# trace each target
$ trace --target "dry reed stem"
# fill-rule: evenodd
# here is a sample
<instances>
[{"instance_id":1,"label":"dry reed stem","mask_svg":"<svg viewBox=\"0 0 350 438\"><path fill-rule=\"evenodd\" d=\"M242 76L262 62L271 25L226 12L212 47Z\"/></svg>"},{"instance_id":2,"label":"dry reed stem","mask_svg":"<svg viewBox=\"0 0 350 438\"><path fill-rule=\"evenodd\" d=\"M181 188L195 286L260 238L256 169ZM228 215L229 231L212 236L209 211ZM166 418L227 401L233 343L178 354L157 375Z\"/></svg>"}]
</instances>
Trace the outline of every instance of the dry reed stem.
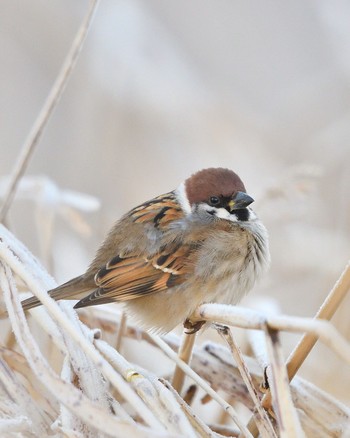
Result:
<instances>
[{"instance_id":1,"label":"dry reed stem","mask_svg":"<svg viewBox=\"0 0 350 438\"><path fill-rule=\"evenodd\" d=\"M203 438L213 437L214 438L219 436L209 428L203 421L199 419L197 415L195 415L191 408L178 393L169 383L169 382L164 379L160 379L164 386L170 390L181 407L187 416L193 427L196 432Z\"/></svg>"},{"instance_id":2,"label":"dry reed stem","mask_svg":"<svg viewBox=\"0 0 350 438\"><path fill-rule=\"evenodd\" d=\"M0 259L6 262L9 267L26 282L31 291L40 299L45 306L53 320L58 323L60 327L65 329L68 335L74 339L78 346L82 348L102 373L108 378L111 383L133 406L148 425L159 430L160 424L153 414L144 404L131 389L121 376L115 372L111 365L103 359L90 342L80 333L76 331L71 321L69 321L56 302L50 298L46 291L21 264L20 262L6 245L0 242Z\"/></svg>"},{"instance_id":3,"label":"dry reed stem","mask_svg":"<svg viewBox=\"0 0 350 438\"><path fill-rule=\"evenodd\" d=\"M266 326L272 329L294 332L308 332L317 337L323 342L341 358L348 363L350 363L350 346L347 341L328 321L310 318L292 317L284 315L276 316L265 315L262 313L249 309L219 304L203 304L191 316L191 320L203 320L244 328L264 330Z\"/></svg>"},{"instance_id":4,"label":"dry reed stem","mask_svg":"<svg viewBox=\"0 0 350 438\"><path fill-rule=\"evenodd\" d=\"M37 378L30 368L24 356L15 351L4 348L0 348L0 360L4 366L8 367L11 371L21 375L22 380L25 384L25 389L31 398L35 400L34 405L39 405L42 409L42 410L51 415L53 411L52 407L46 393L44 391L42 386ZM21 387L23 383L18 382ZM40 411L37 408L36 411Z\"/></svg>"},{"instance_id":5,"label":"dry reed stem","mask_svg":"<svg viewBox=\"0 0 350 438\"><path fill-rule=\"evenodd\" d=\"M332 436L336 424L338 432L333 437L339 437L350 417L349 409L311 384L297 377L291 387L294 402L298 410L308 414L301 416L302 426L306 433L311 430L317 430L319 435L315 434L310 436ZM254 409L250 399L242 389L242 383L241 378L232 361L231 356L225 348L210 342L203 345L202 349L194 348L191 366L193 370L208 382L213 389L223 391L228 397L245 404L250 410ZM117 309L109 306L104 308L96 308L91 310L108 333L116 331L118 326L116 318L118 314ZM258 367L256 363L249 357L243 357L253 379L254 384L258 391L262 376L262 371L264 364L269 362L265 353L260 350L261 355L262 367ZM155 345L146 333L140 331L128 325L125 335L131 338L148 342ZM172 334L162 337L175 352L179 348L180 342L179 338ZM247 321L251 317L250 312L247 312ZM81 315L88 314L86 309Z\"/></svg>"},{"instance_id":6,"label":"dry reed stem","mask_svg":"<svg viewBox=\"0 0 350 438\"><path fill-rule=\"evenodd\" d=\"M316 319L330 320L344 299L350 287L350 260L332 289L329 293L315 316ZM287 365L288 378L291 381L319 338L313 333L307 333L302 338L288 358ZM264 408L269 409L271 405L271 393L269 392L262 398L262 404ZM258 431L252 416L248 423L248 428L256 438Z\"/></svg>"},{"instance_id":7,"label":"dry reed stem","mask_svg":"<svg viewBox=\"0 0 350 438\"><path fill-rule=\"evenodd\" d=\"M30 159L34 152L35 148L39 141L50 118L60 99L75 66L79 55L81 51L95 12L97 8L99 0L90 0L88 10L79 28L75 38L52 88L47 98L32 127L30 132L23 145L20 153L11 175L9 185L4 196L4 200L1 206L0 213L0 222L4 222L14 197L18 184L26 169Z\"/></svg>"},{"instance_id":8,"label":"dry reed stem","mask_svg":"<svg viewBox=\"0 0 350 438\"><path fill-rule=\"evenodd\" d=\"M233 407L226 402L223 398L219 396L217 392L213 390L207 382L205 381L196 373L189 366L189 365L180 360L177 355L162 339L155 335L149 334L149 336L156 345L170 358L190 377L209 395L221 406L222 406L227 413L233 420L240 430L244 437L248 437L251 438L252 436L240 419L237 413Z\"/></svg>"},{"instance_id":9,"label":"dry reed stem","mask_svg":"<svg viewBox=\"0 0 350 438\"><path fill-rule=\"evenodd\" d=\"M305 431L317 430L318 434L306 436L329 436L340 437L340 431L344 430L345 424L350 420L350 412L345 406L310 383L296 377L291 387L294 402L299 412L307 413L301 417L302 426ZM223 391L228 397L240 402L252 410L255 409L250 399L242 389L242 380L228 350L211 342L206 342L200 349L195 346L191 363L193 370L208 382L213 389ZM95 308L93 312L102 322L107 331L115 332L117 328L116 317L118 311L111 306L104 308ZM258 391L262 376L262 368L251 358L244 355L244 360L248 368L254 384ZM155 345L153 341L149 339L147 334L139 331L133 327L129 326L126 331L126 336L133 339L142 340ZM171 333L163 338L175 352L178 348L181 340ZM334 435L335 424L338 429ZM264 359L264 363L268 363L268 359ZM82 315L89 312L85 311Z\"/></svg>"},{"instance_id":10,"label":"dry reed stem","mask_svg":"<svg viewBox=\"0 0 350 438\"><path fill-rule=\"evenodd\" d=\"M291 385L294 403L298 410L304 414L300 419L305 432L309 429L313 429L318 431L318 433L310 436L326 436L343 437L346 430L350 430L350 409L328 394L325 393L313 384L295 376Z\"/></svg>"},{"instance_id":11,"label":"dry reed stem","mask_svg":"<svg viewBox=\"0 0 350 438\"><path fill-rule=\"evenodd\" d=\"M302 409L307 415L306 419L307 423L303 422L303 428L317 427L319 431L323 430L329 436L340 437L345 425L350 423L350 409L309 382L296 376L291 385L291 389L294 403L297 409ZM242 391L242 383L235 363L233 362L231 353L225 348L217 344L209 342L202 346L201 350L194 349L192 361L192 367L199 375L207 380L214 389L223 391L229 397L233 397L235 400L245 404L251 411L253 408L251 401ZM262 377L262 370L252 358L245 356L244 359L251 375L255 386L258 390ZM220 377L225 375L225 380Z\"/></svg>"},{"instance_id":12,"label":"dry reed stem","mask_svg":"<svg viewBox=\"0 0 350 438\"><path fill-rule=\"evenodd\" d=\"M269 364L269 360L266 343L265 335L264 331L260 330L251 330L247 332L247 336L250 347L252 349L253 355L259 363L261 369L264 371ZM276 315L281 312L275 302L271 302L267 297L267 299L259 302L259 310L264 312L267 315Z\"/></svg>"},{"instance_id":13,"label":"dry reed stem","mask_svg":"<svg viewBox=\"0 0 350 438\"><path fill-rule=\"evenodd\" d=\"M64 432L76 430L82 430L84 426L83 427L83 422L80 418L75 416L72 411L68 408L62 403L60 403L60 414L58 418L55 423L55 430ZM68 354L64 359L62 367L60 376L62 380L70 384L73 384L75 377L72 367L70 362ZM91 430L85 431L91 433Z\"/></svg>"},{"instance_id":14,"label":"dry reed stem","mask_svg":"<svg viewBox=\"0 0 350 438\"><path fill-rule=\"evenodd\" d=\"M93 362L85 352L84 350L78 348L74 339L65 330L61 330L63 338L67 351L65 359L69 361L69 368L67 364L68 372L73 376L71 381L69 380L72 384L75 379L79 382L79 389L90 399L95 401L102 408L106 411L109 411L110 404L107 395L107 384L98 367L95 367ZM92 330L88 329L77 319L74 311L70 305L66 302L59 304L69 318L76 332L88 340L92 343L94 334ZM128 422L132 422L130 417L124 417ZM119 417L121 417L121 413L117 411Z\"/></svg>"},{"instance_id":15,"label":"dry reed stem","mask_svg":"<svg viewBox=\"0 0 350 438\"><path fill-rule=\"evenodd\" d=\"M350 260L347 265L315 316L316 319L330 320L343 301L350 288ZM306 333L288 358L287 363L287 367L289 379L291 380L297 372L302 364L317 341L317 337Z\"/></svg>"},{"instance_id":16,"label":"dry reed stem","mask_svg":"<svg viewBox=\"0 0 350 438\"><path fill-rule=\"evenodd\" d=\"M238 437L239 435L239 430L230 426L225 425L221 424L210 424L210 428L220 436L229 437Z\"/></svg>"},{"instance_id":17,"label":"dry reed stem","mask_svg":"<svg viewBox=\"0 0 350 438\"><path fill-rule=\"evenodd\" d=\"M155 377L153 385L157 390L156 396L152 398L151 390L152 386L147 379L134 379L134 373L132 373L131 380L134 385L137 381L136 388L138 393L143 395L143 398L147 400L155 414L163 420L166 425L166 429L170 431L167 436L177 436L176 430L174 435L171 434L172 424L174 427L183 424L178 432L182 435L192 436L192 430L187 418L182 412L180 407L173 400L172 396ZM69 382L74 378L70 368L72 364L79 378L79 383L84 392L88 394L92 389L93 394L89 394L95 397L98 393L98 388L93 389L96 383L96 376L99 377L100 370L103 366L103 360L100 356L99 362L90 364L89 351L86 357L86 345L82 345L78 344L81 348L77 349L77 344L72 343L72 339L76 339L75 336L70 337L72 332L64 322L59 321L59 326L70 355L70 366L67 363L63 368L62 372L65 380ZM0 245L0 250L2 257L18 274L22 274L21 278L27 282L34 292L41 296L40 286L34 284L33 279L26 277L24 272L20 272L19 266L16 266L16 261L20 264L20 260L15 258L11 251L6 246L6 233L3 233L5 237ZM75 313L68 303L62 303L60 304L73 319L70 323L74 325L74 329L78 334L86 337L90 337L90 341L94 341L94 335L98 334L98 332L90 330L83 326L77 318ZM76 427L76 419L71 416L71 412L61 408L61 418L64 424L59 426L59 430L71 430L74 423ZM113 355L113 364L119 357L119 363L123 365L123 374L126 378L130 374L131 366L114 350L108 346ZM147 435L163 436L157 432L148 430ZM133 436L143 434L142 428L137 432L130 434ZM131 420L129 416L124 416L123 420ZM95 373L96 370L97 374L90 376L90 372ZM138 407L133 403L134 408L138 411ZM122 428L120 436L124 436ZM18 303L20 309L23 315L23 310ZM103 400L99 405L103 406ZM124 389L122 393L125 398ZM118 414L120 415L119 409L117 409ZM45 374L44 379L48 378ZM154 408L158 405L158 409Z\"/></svg>"},{"instance_id":18,"label":"dry reed stem","mask_svg":"<svg viewBox=\"0 0 350 438\"><path fill-rule=\"evenodd\" d=\"M70 385L74 383L75 376L79 374L79 366L85 363L91 368L96 367L99 373L104 359L100 356L100 362L95 362L88 351L91 342L97 342L93 335L99 332L89 330L77 322L75 313L66 302L59 305L65 309L66 315L61 312L65 319L70 318L65 323L57 318L57 315L50 312L53 321L47 316L44 309L34 309L33 314L45 315L44 331L52 336L58 337L59 341L53 339L64 356L68 351L72 355L71 364L66 363L62 372ZM28 251L4 227L0 226L0 256L29 287L43 301L45 306L49 309L52 300L47 297L46 290L54 285L52 280ZM234 397L246 405L249 409L254 410L254 405L246 394L240 393L242 386L242 380L233 365L229 361L230 354L221 362L224 349L206 345L203 353L213 355L214 362L207 356L198 361L198 350L194 349L192 368L208 381L214 394L221 389L230 397ZM303 387L299 386L297 391L304 391L305 395L300 398L292 386L292 392L297 408L303 409L300 419L305 431L318 430L321 436L337 424L341 431L345 422L350 417L342 405L336 406L335 401L315 390L315 395L310 398L310 386ZM126 361L122 359L129 368L131 379L135 377L134 371L142 375L144 379L136 378L137 385L144 385L145 401L147 397L146 392L151 389L156 400L146 400L160 420L160 427L171 424L175 431L180 425L175 421L169 420L165 413L175 411L173 402L166 392L162 392L158 384L153 382L153 377L130 366ZM238 325L255 325L261 329L263 322L267 321L277 325L283 325L278 319L265 316L257 312L253 313L247 309L232 309L228 306L222 307L215 305L217 311L224 310L223 314L225 318L234 314L238 316L233 324L237 321ZM85 424L87 428L88 422L81 423L74 413L73 417L63 406L61 410L60 420L63 424L57 424L57 431L71 434L77 424ZM111 306L104 309L95 308L91 312L95 315L103 315L101 320L105 329L115 331L120 325L116 324L115 312ZM289 329L296 330L296 326L301 324L300 328L309 325L305 319L285 317L284 326ZM126 327L125 336L137 339L151 339L148 335L132 327ZM324 332L322 336L329 341L337 337L336 333L329 337L327 333L329 325L322 325L311 326L313 332ZM86 382L82 384L86 393L93 387L94 381L93 374L89 375L89 371ZM87 344L70 342L67 338L78 339L72 332L80 331ZM176 336L168 335L166 339L174 348L178 348L180 342ZM190 423L184 421L181 430L186 430L187 436L194 426L189 418ZM190 367L183 366L184 372L196 381L196 375ZM252 377L256 389L261 378L261 370L258 377ZM121 406L115 403L115 411L122 417ZM252 360L245 357L246 363L251 373ZM142 391L142 386L138 387L132 382L135 390L139 395ZM83 353L76 356L72 350L75 346ZM43 383L49 387L50 383L44 374ZM175 363L179 363L177 355L173 351ZM124 412L125 419L131 420L129 414ZM19 427L26 427L25 423L18 422ZM143 430L138 429L138 433L142 436ZM72 326L66 324L70 319ZM98 388L92 392L98 394ZM325 321L315 321L320 324ZM88 406L88 411L94 408ZM84 398L82 403L86 406ZM121 372L124 377L126 372ZM71 318L75 318L74 324ZM105 376L109 382L109 376ZM147 381L151 382L150 386Z\"/></svg>"},{"instance_id":19,"label":"dry reed stem","mask_svg":"<svg viewBox=\"0 0 350 438\"><path fill-rule=\"evenodd\" d=\"M172 393L166 390L157 378L151 376L151 374L136 366L132 368L130 365L117 351L104 341L96 339L94 342L98 349L114 367L134 388L137 393L152 411L157 416L170 432L185 434L187 433L190 438L196 438L192 432L187 418L184 414L179 406L175 401ZM161 393L162 397L157 396Z\"/></svg>"},{"instance_id":20,"label":"dry reed stem","mask_svg":"<svg viewBox=\"0 0 350 438\"><path fill-rule=\"evenodd\" d=\"M252 410L253 406L250 399L242 389L242 380L227 350L220 346L211 342L206 342L201 349L194 347L191 367L216 390L220 390L226 393L228 397L240 402ZM292 387L293 399L297 408L307 412L306 420L301 421L305 431L316 427L320 432L321 428L329 433L337 425L342 431L345 423L349 421L350 415L349 409L311 384L297 377ZM111 305L104 308L97 307L92 310L95 320L100 321L107 333L115 332L118 326L117 322L118 310ZM259 357L262 362L261 367L249 357L244 356L245 362L253 379L253 383L258 390L262 377L262 370L265 364L269 362L264 352L263 357ZM146 333L140 331L128 325L125 335L129 338L145 341L155 345ZM175 352L179 348L180 342L179 338L173 334L162 337ZM86 310L81 313L81 317L85 316L91 312ZM249 311L246 319L250 318Z\"/></svg>"},{"instance_id":21,"label":"dry reed stem","mask_svg":"<svg viewBox=\"0 0 350 438\"><path fill-rule=\"evenodd\" d=\"M184 328L183 332L181 342L178 353L178 358L189 365L190 361L197 333L189 334ZM175 390L180 394L182 389L185 378L185 374L181 368L176 364L172 380L172 385Z\"/></svg>"},{"instance_id":22,"label":"dry reed stem","mask_svg":"<svg viewBox=\"0 0 350 438\"><path fill-rule=\"evenodd\" d=\"M270 366L268 369L269 382L273 399L273 405L278 425L279 433L281 438L300 438L304 437L304 433L301 427L297 413L292 400L287 372L285 365L279 333L277 330L270 329L266 326L265 334L266 336L267 350L269 354L270 362Z\"/></svg>"},{"instance_id":23,"label":"dry reed stem","mask_svg":"<svg viewBox=\"0 0 350 438\"><path fill-rule=\"evenodd\" d=\"M22 383L17 379L14 371L4 360L0 359L0 379L8 399L21 408L21 412L27 419L29 421L33 423L33 430L35 433L42 434L47 432L47 427L45 427L46 419L41 410L39 409L36 401L32 399L31 395Z\"/></svg>"},{"instance_id":24,"label":"dry reed stem","mask_svg":"<svg viewBox=\"0 0 350 438\"><path fill-rule=\"evenodd\" d=\"M95 429L96 427L108 435L117 436L114 432L118 431L118 435L122 438L130 436L145 438L149 436L149 429L139 426L136 427L124 420L120 420L112 416L98 405L90 400L72 385L68 386L55 374L44 358L31 335L16 291L16 287L12 279L9 269L1 263L0 278L2 288L9 315L16 338L31 368L57 399L66 406L86 423ZM164 437L164 434L158 429L152 430L152 436ZM99 418L98 426L96 425L95 418ZM41 433L37 436L43 436Z\"/></svg>"},{"instance_id":25,"label":"dry reed stem","mask_svg":"<svg viewBox=\"0 0 350 438\"><path fill-rule=\"evenodd\" d=\"M259 397L252 380L242 354L237 343L236 342L229 327L216 324L216 328L218 332L227 344L237 365L243 380L253 401L257 415L255 416L255 420L261 435L264 438L276 437L273 427L266 412L262 407Z\"/></svg>"},{"instance_id":26,"label":"dry reed stem","mask_svg":"<svg viewBox=\"0 0 350 438\"><path fill-rule=\"evenodd\" d=\"M117 333L116 342L115 346L116 350L120 351L122 346L122 342L126 326L127 322L127 317L125 312L122 312L120 322Z\"/></svg>"}]
</instances>

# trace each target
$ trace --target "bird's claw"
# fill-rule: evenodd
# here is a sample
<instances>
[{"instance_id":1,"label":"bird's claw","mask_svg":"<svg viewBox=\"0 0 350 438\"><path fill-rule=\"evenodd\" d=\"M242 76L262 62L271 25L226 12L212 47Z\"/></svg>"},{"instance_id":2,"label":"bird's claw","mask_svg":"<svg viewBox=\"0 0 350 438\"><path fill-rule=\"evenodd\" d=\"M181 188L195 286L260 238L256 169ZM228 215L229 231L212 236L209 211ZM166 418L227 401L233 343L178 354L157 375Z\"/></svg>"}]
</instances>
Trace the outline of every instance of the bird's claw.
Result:
<instances>
[{"instance_id":1,"label":"bird's claw","mask_svg":"<svg viewBox=\"0 0 350 438\"><path fill-rule=\"evenodd\" d=\"M205 321L199 321L193 322L188 319L186 319L184 323L185 333L188 334L193 334L200 330L202 326L207 322Z\"/></svg>"}]
</instances>

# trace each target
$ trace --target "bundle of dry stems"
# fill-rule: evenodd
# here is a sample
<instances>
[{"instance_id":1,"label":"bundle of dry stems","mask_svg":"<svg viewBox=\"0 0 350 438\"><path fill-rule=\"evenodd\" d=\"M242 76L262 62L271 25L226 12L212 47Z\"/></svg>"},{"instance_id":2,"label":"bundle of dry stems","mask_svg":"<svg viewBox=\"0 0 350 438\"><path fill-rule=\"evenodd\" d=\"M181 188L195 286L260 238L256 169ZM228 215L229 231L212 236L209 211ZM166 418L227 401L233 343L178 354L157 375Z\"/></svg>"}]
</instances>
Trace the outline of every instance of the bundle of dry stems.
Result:
<instances>
[{"instance_id":1,"label":"bundle of dry stems","mask_svg":"<svg viewBox=\"0 0 350 438\"><path fill-rule=\"evenodd\" d=\"M217 323L216 327L227 343L227 347L209 341L193 349L191 367L182 359L188 357L195 336L184 334L182 342L176 335L160 337L144 332L126 324L118 309L114 305L82 311L80 321L69 303L55 303L45 292L56 284L35 258L5 227L0 226L0 285L16 343L9 332L1 347L1 362L0 431L4 437L17 432L21 436L128 436L258 436L320 436L345 436L349 420L349 409L310 383L298 377L288 384L309 350L308 346L318 338L350 365L350 345L330 323L320 319L279 316L267 316L253 310L222 305L202 305L193 317ZM112 333L120 333L117 344L133 339L159 349L177 365L172 385L168 380L127 361L116 348L102 339ZM207 395L201 400L214 399L232 420L235 426L229 427L218 424L208 424L192 411L191 402L198 387ZM285 366L279 338L280 329L308 333ZM21 306L18 285L25 286L41 300L44 306L31 312L31 329ZM227 326L237 326L255 330L249 333L253 357L243 357ZM327 311L344 296L350 281L350 267L348 267L330 295L330 299L321 310ZM252 419L247 426L235 406L242 404L251 412ZM182 373L192 379L192 384L181 398ZM270 390L263 396L261 385L265 369ZM40 342L32 335L36 325L40 327ZM234 406L225 400L234 400ZM88 328L92 321L95 328ZM272 407L268 400L271 393Z\"/></svg>"},{"instance_id":2,"label":"bundle of dry stems","mask_svg":"<svg viewBox=\"0 0 350 438\"><path fill-rule=\"evenodd\" d=\"M196 335L183 334L182 338L172 334L161 337L144 332L129 324L117 306L112 305L80 310L79 317L67 302L56 303L45 292L57 285L28 249L4 226L0 224L0 282L2 314L6 311L8 316L0 322L2 326L0 353L0 435L4 437L58 436L75 437L218 437L222 436L263 437L350 437L350 410L339 401L295 374L317 341L324 343L332 354L337 355L350 366L350 345L329 321L341 303L350 286L350 264L345 270L314 319L280 315L224 305L206 304L197 309L192 318L211 322L223 339L225 344L211 342L195 345ZM54 86L25 144L11 178L1 211L1 219L4 220L27 164L70 75L90 24L97 2L92 0L87 14ZM162 354L169 358L175 369L173 374L157 375L136 363L131 363L121 353L125 345L136 341L153 354ZM280 330L303 334L300 342L285 363L280 338ZM249 357L242 354L231 332L231 326L247 329L251 353ZM22 291L30 292L40 299L43 306L25 315L20 304ZM194 405L203 405L210 401L223 409L216 422L206 420L206 415Z\"/></svg>"}]
</instances>

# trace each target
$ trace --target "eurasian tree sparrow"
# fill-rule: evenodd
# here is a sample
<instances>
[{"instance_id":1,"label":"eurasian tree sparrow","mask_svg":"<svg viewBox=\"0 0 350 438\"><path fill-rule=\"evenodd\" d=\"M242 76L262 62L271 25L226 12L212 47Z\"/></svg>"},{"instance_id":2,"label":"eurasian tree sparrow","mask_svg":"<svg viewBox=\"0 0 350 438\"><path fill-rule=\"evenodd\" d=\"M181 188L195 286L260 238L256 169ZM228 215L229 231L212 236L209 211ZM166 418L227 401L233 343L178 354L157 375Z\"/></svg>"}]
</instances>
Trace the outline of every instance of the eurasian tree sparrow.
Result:
<instances>
[{"instance_id":1,"label":"eurasian tree sparrow","mask_svg":"<svg viewBox=\"0 0 350 438\"><path fill-rule=\"evenodd\" d=\"M269 265L268 237L266 229L249 206L254 201L246 192L243 182L235 172L223 168L210 168L199 171L191 176L174 191L161 195L136 207L122 217L113 227L102 244L86 273L73 279L50 291L50 296L56 300L65 299L80 300L74 308L114 302L124 302L126 311L143 327L161 332L168 332L180 323L186 321L199 305L205 303L221 303L235 305L246 294ZM33 296L22 303L25 310L42 304Z\"/></svg>"}]
</instances>

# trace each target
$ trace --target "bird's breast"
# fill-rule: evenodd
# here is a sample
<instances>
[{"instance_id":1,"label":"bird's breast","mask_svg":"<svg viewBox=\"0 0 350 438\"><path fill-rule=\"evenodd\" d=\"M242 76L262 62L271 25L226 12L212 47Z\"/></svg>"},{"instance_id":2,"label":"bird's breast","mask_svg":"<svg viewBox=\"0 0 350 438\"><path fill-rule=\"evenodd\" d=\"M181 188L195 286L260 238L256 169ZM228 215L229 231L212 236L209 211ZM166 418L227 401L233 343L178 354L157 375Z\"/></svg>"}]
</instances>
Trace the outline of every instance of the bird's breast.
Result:
<instances>
[{"instance_id":1,"label":"bird's breast","mask_svg":"<svg viewBox=\"0 0 350 438\"><path fill-rule=\"evenodd\" d=\"M198 260L195 273L202 279L203 286L208 292L208 301L229 304L237 304L240 300L253 286L267 268L270 260L268 245L268 238L266 228L257 220L255 224L251 224L247 227L235 226L212 234L204 243L199 254Z\"/></svg>"}]
</instances>

